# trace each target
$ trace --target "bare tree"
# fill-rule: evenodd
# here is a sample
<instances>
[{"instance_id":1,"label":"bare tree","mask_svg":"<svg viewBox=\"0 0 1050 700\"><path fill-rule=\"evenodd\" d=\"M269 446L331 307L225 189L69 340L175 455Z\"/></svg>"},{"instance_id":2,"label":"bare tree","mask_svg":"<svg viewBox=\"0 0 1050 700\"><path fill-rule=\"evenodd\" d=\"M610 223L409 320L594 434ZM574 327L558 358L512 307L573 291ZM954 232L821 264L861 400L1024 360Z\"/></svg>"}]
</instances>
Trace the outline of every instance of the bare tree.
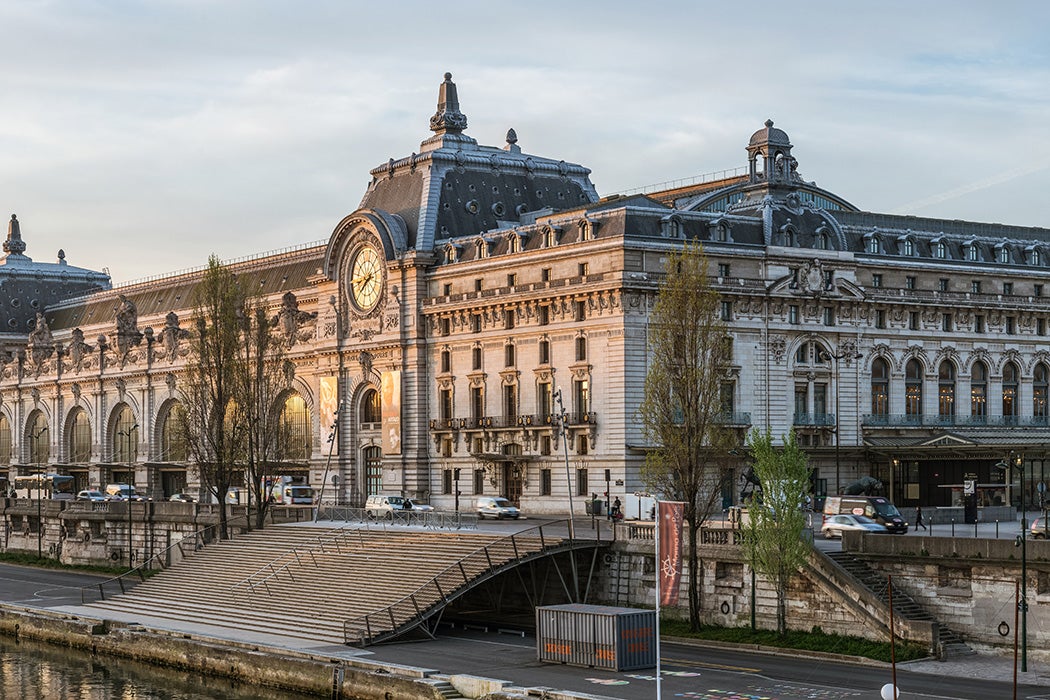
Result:
<instances>
[{"instance_id":1,"label":"bare tree","mask_svg":"<svg viewBox=\"0 0 1050 700\"><path fill-rule=\"evenodd\" d=\"M804 565L811 548L809 541L802 536L806 521L803 505L808 498L810 485L807 457L797 445L793 430L785 437L783 448L777 449L773 444L768 430L763 434L754 428L749 437L749 445L754 458L753 473L761 485L761 498L753 498L749 506L747 524L745 528L745 547L753 567L773 584L777 598L777 632L786 634L786 596L791 577Z\"/></svg>"},{"instance_id":2,"label":"bare tree","mask_svg":"<svg viewBox=\"0 0 1050 700\"><path fill-rule=\"evenodd\" d=\"M286 358L286 345L276 332L263 304L259 302L248 306L242 320L242 341L237 375L236 398L245 419L246 429L246 445L245 464L250 511L254 502L255 525L261 529L269 506L270 480L279 472L279 464L287 437L280 431L281 395L290 384L295 368Z\"/></svg>"},{"instance_id":3,"label":"bare tree","mask_svg":"<svg viewBox=\"0 0 1050 700\"><path fill-rule=\"evenodd\" d=\"M245 454L247 422L237 400L238 375L243 371L240 352L242 320L245 308L245 295L236 277L213 255L207 269L194 292L193 324L196 332L190 337L190 355L187 362L183 392L185 410L182 414L181 429L204 487L218 501L220 518L220 537L228 539L229 531L226 497L230 488L242 479L240 464Z\"/></svg>"},{"instance_id":4,"label":"bare tree","mask_svg":"<svg viewBox=\"0 0 1050 700\"><path fill-rule=\"evenodd\" d=\"M650 361L640 415L650 446L642 476L651 488L668 498L685 502L684 517L691 534L686 540L689 577L689 616L691 629L699 629L701 605L701 572L697 534L703 524L720 506L723 461L734 435L725 426L721 390L731 353L726 327L720 316L720 297L710 286L707 259L700 244L687 243L681 252L670 253L650 321Z\"/></svg>"}]
</instances>

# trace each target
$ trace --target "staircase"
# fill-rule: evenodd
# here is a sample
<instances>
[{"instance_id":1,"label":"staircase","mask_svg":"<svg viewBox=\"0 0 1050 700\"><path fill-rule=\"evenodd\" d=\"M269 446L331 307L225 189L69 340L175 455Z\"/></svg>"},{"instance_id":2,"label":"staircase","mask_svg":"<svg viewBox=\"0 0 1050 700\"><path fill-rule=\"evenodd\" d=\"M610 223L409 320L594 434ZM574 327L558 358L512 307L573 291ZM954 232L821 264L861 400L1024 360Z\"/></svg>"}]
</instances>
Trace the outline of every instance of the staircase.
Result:
<instances>
[{"instance_id":1,"label":"staircase","mask_svg":"<svg viewBox=\"0 0 1050 700\"><path fill-rule=\"evenodd\" d=\"M123 619L132 616L177 622L181 629L191 625L220 636L239 638L271 635L320 643L343 644L345 640L344 623L400 601L433 580L435 573L448 569L483 548L495 562L506 563L545 547L540 537L516 536L513 542L497 534L386 529L358 526L338 529L297 526L272 526L229 540L215 543L136 586L132 591L84 606L104 616L108 612L121 612ZM545 545L555 544L549 537Z\"/></svg>"},{"instance_id":2,"label":"staircase","mask_svg":"<svg viewBox=\"0 0 1050 700\"><path fill-rule=\"evenodd\" d=\"M885 604L889 605L887 578L850 553L843 552L824 552L824 555ZM893 587L893 608L894 614L909 620L928 622L937 622L935 618L919 605L899 587ZM958 634L938 622L938 643L943 658L957 658L977 654L963 640Z\"/></svg>"}]
</instances>

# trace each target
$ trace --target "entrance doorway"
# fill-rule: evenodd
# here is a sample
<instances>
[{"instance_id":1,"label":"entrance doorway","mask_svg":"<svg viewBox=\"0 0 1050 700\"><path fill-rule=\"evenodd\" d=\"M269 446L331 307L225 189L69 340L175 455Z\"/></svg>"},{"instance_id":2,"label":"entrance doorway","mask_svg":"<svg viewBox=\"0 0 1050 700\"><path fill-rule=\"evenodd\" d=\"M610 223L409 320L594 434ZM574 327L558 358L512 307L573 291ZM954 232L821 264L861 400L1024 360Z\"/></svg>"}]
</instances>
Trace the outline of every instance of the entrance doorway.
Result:
<instances>
[{"instance_id":1,"label":"entrance doorway","mask_svg":"<svg viewBox=\"0 0 1050 700\"><path fill-rule=\"evenodd\" d=\"M502 462L503 480L505 487L504 497L513 503L516 507L520 507L520 501L523 490L523 480L519 469L514 462Z\"/></svg>"}]
</instances>

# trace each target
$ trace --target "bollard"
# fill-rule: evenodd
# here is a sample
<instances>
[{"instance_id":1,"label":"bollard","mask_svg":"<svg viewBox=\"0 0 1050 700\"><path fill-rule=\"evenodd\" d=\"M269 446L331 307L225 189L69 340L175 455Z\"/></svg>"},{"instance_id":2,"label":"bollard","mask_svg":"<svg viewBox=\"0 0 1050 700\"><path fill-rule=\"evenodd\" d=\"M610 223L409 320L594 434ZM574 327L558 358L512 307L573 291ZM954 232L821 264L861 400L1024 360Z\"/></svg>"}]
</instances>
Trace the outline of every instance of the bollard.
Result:
<instances>
[{"instance_id":1,"label":"bollard","mask_svg":"<svg viewBox=\"0 0 1050 700\"><path fill-rule=\"evenodd\" d=\"M974 526L974 538L976 539L978 536L978 531L977 522L975 519Z\"/></svg>"},{"instance_id":2,"label":"bollard","mask_svg":"<svg viewBox=\"0 0 1050 700\"><path fill-rule=\"evenodd\" d=\"M951 535L954 539L955 535L955 522L954 517L951 521Z\"/></svg>"},{"instance_id":3,"label":"bollard","mask_svg":"<svg viewBox=\"0 0 1050 700\"><path fill-rule=\"evenodd\" d=\"M995 525L996 539L1000 538L999 537L999 522L996 518Z\"/></svg>"}]
</instances>

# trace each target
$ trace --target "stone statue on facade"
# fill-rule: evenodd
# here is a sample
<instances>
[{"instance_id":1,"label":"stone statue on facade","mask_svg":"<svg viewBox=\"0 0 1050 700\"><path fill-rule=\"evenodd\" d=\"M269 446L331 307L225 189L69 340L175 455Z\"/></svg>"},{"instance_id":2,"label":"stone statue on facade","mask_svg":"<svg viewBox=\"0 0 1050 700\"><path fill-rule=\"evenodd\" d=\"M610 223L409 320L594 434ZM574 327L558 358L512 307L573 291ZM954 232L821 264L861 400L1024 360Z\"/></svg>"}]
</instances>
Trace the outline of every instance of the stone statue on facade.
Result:
<instances>
[{"instance_id":1,"label":"stone statue on facade","mask_svg":"<svg viewBox=\"0 0 1050 700\"><path fill-rule=\"evenodd\" d=\"M181 342L189 337L190 334L188 330L180 328L179 321L177 314L172 311L165 316L166 325L159 333L161 346L163 349L162 355L170 362L174 362L179 353Z\"/></svg>"},{"instance_id":2,"label":"stone statue on facade","mask_svg":"<svg viewBox=\"0 0 1050 700\"><path fill-rule=\"evenodd\" d=\"M310 330L317 318L317 312L305 312L300 310L295 294L290 291L284 294L282 298L282 306L278 314L271 319L271 325L276 326L284 337L288 347L292 347L298 340L308 340L311 334Z\"/></svg>"},{"instance_id":3,"label":"stone statue on facade","mask_svg":"<svg viewBox=\"0 0 1050 700\"><path fill-rule=\"evenodd\" d=\"M128 354L132 348L140 344L143 334L138 330L137 319L138 315L136 305L124 295L119 294L120 304L116 313L116 319L117 331L116 336L118 354L122 365L128 360Z\"/></svg>"},{"instance_id":4,"label":"stone statue on facade","mask_svg":"<svg viewBox=\"0 0 1050 700\"><path fill-rule=\"evenodd\" d=\"M52 334L42 313L37 312L34 329L29 335L27 346L27 354L37 377L41 374L47 361L55 351L55 344Z\"/></svg>"},{"instance_id":5,"label":"stone statue on facade","mask_svg":"<svg viewBox=\"0 0 1050 700\"><path fill-rule=\"evenodd\" d=\"M79 327L73 330L68 349L68 355L70 359L70 363L69 368L75 372L81 371L85 367L85 362L93 348L85 341L83 332Z\"/></svg>"}]
</instances>

